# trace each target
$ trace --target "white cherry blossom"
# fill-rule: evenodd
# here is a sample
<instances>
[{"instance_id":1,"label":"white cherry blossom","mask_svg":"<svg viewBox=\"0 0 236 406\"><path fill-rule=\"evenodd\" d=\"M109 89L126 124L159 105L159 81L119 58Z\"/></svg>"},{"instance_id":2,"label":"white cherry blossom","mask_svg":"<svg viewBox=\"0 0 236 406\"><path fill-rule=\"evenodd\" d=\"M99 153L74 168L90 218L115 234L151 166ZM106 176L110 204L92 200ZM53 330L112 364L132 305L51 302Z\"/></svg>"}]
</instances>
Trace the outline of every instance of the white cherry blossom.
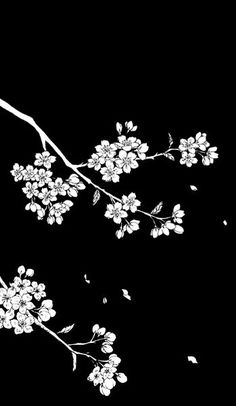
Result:
<instances>
[{"instance_id":1,"label":"white cherry blossom","mask_svg":"<svg viewBox=\"0 0 236 406\"><path fill-rule=\"evenodd\" d=\"M8 288L0 288L0 305L3 305L4 308L8 310L10 310L12 307L12 299L14 296L16 292L14 288L12 287Z\"/></svg>"},{"instance_id":2,"label":"white cherry blossom","mask_svg":"<svg viewBox=\"0 0 236 406\"><path fill-rule=\"evenodd\" d=\"M52 181L52 172L48 170L43 169L45 168L40 168L37 173L35 177L35 178L37 182L39 187L43 187L44 186L50 182Z\"/></svg>"},{"instance_id":3,"label":"white cherry blossom","mask_svg":"<svg viewBox=\"0 0 236 406\"><path fill-rule=\"evenodd\" d=\"M48 205L50 202L55 201L57 200L56 196L52 193L52 190L50 190L47 188L43 188L39 194L38 195L39 199L41 199L43 204L46 205Z\"/></svg>"},{"instance_id":4,"label":"white cherry blossom","mask_svg":"<svg viewBox=\"0 0 236 406\"><path fill-rule=\"evenodd\" d=\"M197 163L198 160L197 159L193 153L188 153L187 151L183 151L182 154L182 158L180 160L180 164L182 165L186 164L187 167L191 167L192 165Z\"/></svg>"},{"instance_id":5,"label":"white cherry blossom","mask_svg":"<svg viewBox=\"0 0 236 406\"><path fill-rule=\"evenodd\" d=\"M13 167L13 170L10 171L13 177L14 177L14 181L17 182L23 179L23 173L24 167L20 165L17 163L15 163Z\"/></svg>"},{"instance_id":6,"label":"white cherry blossom","mask_svg":"<svg viewBox=\"0 0 236 406\"><path fill-rule=\"evenodd\" d=\"M34 322L34 320L32 316L29 316L25 314L18 312L16 317L18 318L12 320L11 322L12 326L14 329L15 334L21 334L25 332L25 333L29 333L33 331L32 325Z\"/></svg>"},{"instance_id":7,"label":"white cherry blossom","mask_svg":"<svg viewBox=\"0 0 236 406\"><path fill-rule=\"evenodd\" d=\"M23 179L27 181L32 181L36 180L36 176L37 176L38 169L33 167L32 165L28 165L27 164L26 169L24 169L22 173L23 173Z\"/></svg>"},{"instance_id":8,"label":"white cherry blossom","mask_svg":"<svg viewBox=\"0 0 236 406\"><path fill-rule=\"evenodd\" d=\"M41 153L36 153L35 158L36 156L36 159L34 163L37 166L43 166L47 169L49 169L51 168L51 164L55 162L56 161L56 157L55 156L51 156L49 152L47 151L45 151Z\"/></svg>"},{"instance_id":9,"label":"white cherry blossom","mask_svg":"<svg viewBox=\"0 0 236 406\"><path fill-rule=\"evenodd\" d=\"M39 193L38 189L38 185L37 182L32 182L34 183L28 182L27 182L25 186L25 187L22 188L23 192L25 193L27 198L31 199L34 195L35 196L37 197Z\"/></svg>"},{"instance_id":10,"label":"white cherry blossom","mask_svg":"<svg viewBox=\"0 0 236 406\"><path fill-rule=\"evenodd\" d=\"M122 172L123 171L119 168L114 166L114 163L111 161L107 161L106 164L106 166L101 169L100 172L103 176L102 177L103 180L107 182L111 181L115 183L119 182L119 176Z\"/></svg>"},{"instance_id":11,"label":"white cherry blossom","mask_svg":"<svg viewBox=\"0 0 236 406\"><path fill-rule=\"evenodd\" d=\"M137 148L139 145L136 137L127 137L123 135L122 135L118 137L118 143L116 143L116 144L119 149L122 149L127 152L131 151L133 149Z\"/></svg>"},{"instance_id":12,"label":"white cherry blossom","mask_svg":"<svg viewBox=\"0 0 236 406\"><path fill-rule=\"evenodd\" d=\"M122 218L124 218L128 216L127 211L123 210L123 207L121 203L120 202L116 202L116 203L107 205L107 210L105 213L105 217L112 219L116 224L120 224L122 220Z\"/></svg>"},{"instance_id":13,"label":"white cherry blossom","mask_svg":"<svg viewBox=\"0 0 236 406\"><path fill-rule=\"evenodd\" d=\"M192 154L195 154L195 150L197 145L195 139L192 137L187 138L189 139L181 139L180 142L179 149L181 152L186 151Z\"/></svg>"},{"instance_id":14,"label":"white cherry blossom","mask_svg":"<svg viewBox=\"0 0 236 406\"><path fill-rule=\"evenodd\" d=\"M136 194L132 192L127 196L123 195L122 197L123 209L126 210L131 210L132 213L136 212L138 208L141 204L141 202L137 199L136 198Z\"/></svg>"},{"instance_id":15,"label":"white cherry blossom","mask_svg":"<svg viewBox=\"0 0 236 406\"><path fill-rule=\"evenodd\" d=\"M146 153L149 149L149 145L148 147L147 143L141 143L143 144L139 145L137 149L136 150L136 151L138 155L139 159L144 160L146 159Z\"/></svg>"},{"instance_id":16,"label":"white cherry blossom","mask_svg":"<svg viewBox=\"0 0 236 406\"><path fill-rule=\"evenodd\" d=\"M119 153L118 157L116 160L116 164L118 168L122 168L125 173L130 173L132 168L133 169L134 169L138 167L137 156L135 153L131 152L127 152L123 150L122 149Z\"/></svg>"},{"instance_id":17,"label":"white cherry blossom","mask_svg":"<svg viewBox=\"0 0 236 406\"><path fill-rule=\"evenodd\" d=\"M99 155L94 153L88 161L88 168L93 168L97 171L99 171L100 170L102 165L105 164L105 160L104 156L99 156Z\"/></svg>"},{"instance_id":18,"label":"white cherry blossom","mask_svg":"<svg viewBox=\"0 0 236 406\"><path fill-rule=\"evenodd\" d=\"M205 133L198 132L195 137L196 141L196 146L202 151L206 151L206 150L210 145L208 141L206 139L207 134Z\"/></svg>"},{"instance_id":19,"label":"white cherry blossom","mask_svg":"<svg viewBox=\"0 0 236 406\"><path fill-rule=\"evenodd\" d=\"M214 163L214 160L218 158L218 153L216 153L217 149L217 147L211 147L207 150L206 154L207 155L203 157L202 160L203 165L208 166L209 166L209 165Z\"/></svg>"},{"instance_id":20,"label":"white cherry blossom","mask_svg":"<svg viewBox=\"0 0 236 406\"><path fill-rule=\"evenodd\" d=\"M5 312L1 307L0 310L0 329L3 328L9 329L12 328L11 320L14 318L14 310L12 309Z\"/></svg>"},{"instance_id":21,"label":"white cherry blossom","mask_svg":"<svg viewBox=\"0 0 236 406\"><path fill-rule=\"evenodd\" d=\"M106 159L109 159L114 157L116 153L116 150L117 148L115 144L110 144L109 141L105 140L102 140L100 145L97 145L95 148L97 152L97 156L98 155Z\"/></svg>"}]
</instances>

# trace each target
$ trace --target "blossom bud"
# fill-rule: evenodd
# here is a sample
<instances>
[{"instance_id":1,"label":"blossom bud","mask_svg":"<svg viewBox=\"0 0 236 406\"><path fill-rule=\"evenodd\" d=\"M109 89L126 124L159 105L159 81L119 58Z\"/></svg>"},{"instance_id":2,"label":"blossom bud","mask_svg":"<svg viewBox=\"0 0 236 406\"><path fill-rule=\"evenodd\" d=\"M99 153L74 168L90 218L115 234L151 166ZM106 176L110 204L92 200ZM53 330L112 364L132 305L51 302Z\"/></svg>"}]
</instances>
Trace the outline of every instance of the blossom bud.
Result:
<instances>
[{"instance_id":1,"label":"blossom bud","mask_svg":"<svg viewBox=\"0 0 236 406\"><path fill-rule=\"evenodd\" d=\"M27 269L26 274L26 276L31 277L34 275L34 270L32 269Z\"/></svg>"}]
</instances>

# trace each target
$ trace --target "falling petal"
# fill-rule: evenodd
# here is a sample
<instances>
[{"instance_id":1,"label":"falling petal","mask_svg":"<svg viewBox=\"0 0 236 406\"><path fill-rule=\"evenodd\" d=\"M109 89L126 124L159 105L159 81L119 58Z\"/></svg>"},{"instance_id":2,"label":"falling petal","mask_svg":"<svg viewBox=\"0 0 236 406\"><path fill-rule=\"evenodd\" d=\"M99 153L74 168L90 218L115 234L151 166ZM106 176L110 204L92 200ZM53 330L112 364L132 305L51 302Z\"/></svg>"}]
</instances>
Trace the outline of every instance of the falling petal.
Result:
<instances>
[{"instance_id":1,"label":"falling petal","mask_svg":"<svg viewBox=\"0 0 236 406\"><path fill-rule=\"evenodd\" d=\"M105 296L103 299L103 304L106 304L107 302L107 298Z\"/></svg>"},{"instance_id":2,"label":"falling petal","mask_svg":"<svg viewBox=\"0 0 236 406\"><path fill-rule=\"evenodd\" d=\"M129 295L128 290L124 289L122 289L123 295L126 299L131 300L131 296Z\"/></svg>"},{"instance_id":3,"label":"falling petal","mask_svg":"<svg viewBox=\"0 0 236 406\"><path fill-rule=\"evenodd\" d=\"M199 189L194 185L190 185L190 189L193 191L197 191Z\"/></svg>"},{"instance_id":4,"label":"falling petal","mask_svg":"<svg viewBox=\"0 0 236 406\"><path fill-rule=\"evenodd\" d=\"M84 278L86 283L90 284L90 280L88 279L87 278L87 274L84 274Z\"/></svg>"},{"instance_id":5,"label":"falling petal","mask_svg":"<svg viewBox=\"0 0 236 406\"><path fill-rule=\"evenodd\" d=\"M194 364L198 364L198 363L195 357L193 356L188 356L188 361L193 363Z\"/></svg>"},{"instance_id":6,"label":"falling petal","mask_svg":"<svg viewBox=\"0 0 236 406\"><path fill-rule=\"evenodd\" d=\"M224 220L223 223L226 227L227 225L228 224L226 220Z\"/></svg>"}]
</instances>

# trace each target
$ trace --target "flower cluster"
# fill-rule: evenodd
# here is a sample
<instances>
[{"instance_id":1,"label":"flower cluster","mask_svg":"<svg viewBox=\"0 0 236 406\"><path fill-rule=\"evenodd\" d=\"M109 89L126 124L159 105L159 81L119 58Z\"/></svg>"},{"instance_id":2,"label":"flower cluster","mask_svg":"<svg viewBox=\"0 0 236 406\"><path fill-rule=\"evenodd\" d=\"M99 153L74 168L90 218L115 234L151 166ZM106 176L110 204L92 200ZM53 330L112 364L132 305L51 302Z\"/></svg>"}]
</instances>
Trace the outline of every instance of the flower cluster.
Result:
<instances>
[{"instance_id":1,"label":"flower cluster","mask_svg":"<svg viewBox=\"0 0 236 406\"><path fill-rule=\"evenodd\" d=\"M116 123L116 128L119 135L117 142L111 143L106 140L102 140L100 145L95 146L96 151L88 161L88 167L94 169L102 174L102 179L107 182L111 181L115 183L119 182L120 175L123 173L130 173L132 169L138 168L138 160L144 160L146 157L146 153L149 148L147 144L141 142L141 140L132 136L127 138L127 135L130 131L133 132L137 130L137 126L134 126L132 121L125 122L125 136L122 132L123 128L120 123Z\"/></svg>"},{"instance_id":2,"label":"flower cluster","mask_svg":"<svg viewBox=\"0 0 236 406\"><path fill-rule=\"evenodd\" d=\"M17 271L19 276L15 277L9 288L0 288L0 312L0 328L4 327L8 329L14 328L15 334L29 333L33 331L32 325L36 322L32 312L36 314L39 321L47 321L56 314L55 310L53 308L53 303L50 299L42 300L46 295L44 283L38 283L29 279L34 275L34 271L31 268L26 270L24 266L20 266ZM41 303L36 303L41 301Z\"/></svg>"},{"instance_id":3,"label":"flower cluster","mask_svg":"<svg viewBox=\"0 0 236 406\"><path fill-rule=\"evenodd\" d=\"M35 158L34 166L28 164L25 168L17 163L13 167L11 173L15 181L26 181L25 185L22 189L27 198L31 201L25 205L25 209L37 213L38 220L42 220L47 212L47 221L51 226L53 223L62 224L63 218L63 214L70 210L73 203L72 201L67 199L58 203L58 198L68 197L73 198L78 197L78 191L85 189L85 185L76 174L72 174L69 178L64 181L61 177L54 178L51 170L51 165L55 162L56 158L47 151L40 153L36 153Z\"/></svg>"},{"instance_id":4,"label":"flower cluster","mask_svg":"<svg viewBox=\"0 0 236 406\"><path fill-rule=\"evenodd\" d=\"M180 204L176 204L178 205L175 205L172 212L172 216L168 217L165 221L161 219L161 225L159 228L157 225L152 229L150 234L153 238L157 238L159 236L164 235L169 236L171 230L178 234L183 234L184 230L182 226L179 225L183 222L182 218L185 214L183 210L180 209Z\"/></svg>"},{"instance_id":5,"label":"flower cluster","mask_svg":"<svg viewBox=\"0 0 236 406\"><path fill-rule=\"evenodd\" d=\"M94 386L99 385L99 389L101 394L105 396L109 396L111 391L116 385L116 380L121 383L127 382L127 378L125 374L117 372L117 368L121 361L121 359L114 353L110 355L108 361L98 361L95 367L88 377L88 381L93 382ZM99 337L93 341L95 342L100 340L103 341L101 350L105 353L111 353L113 350L112 345L116 338L115 334L110 332L106 332L106 329L103 327L100 328L98 324L94 325L92 330L95 336ZM102 336L104 338L99 338Z\"/></svg>"},{"instance_id":6,"label":"flower cluster","mask_svg":"<svg viewBox=\"0 0 236 406\"><path fill-rule=\"evenodd\" d=\"M136 193L131 193L127 196L123 195L120 202L115 202L107 205L107 209L105 213L105 217L112 219L115 223L120 225L120 228L116 231L116 235L118 239L122 238L127 231L130 234L139 229L139 225L140 221L134 219L130 221L127 220L128 215L128 211L135 213L138 209L141 203L136 197Z\"/></svg>"},{"instance_id":7,"label":"flower cluster","mask_svg":"<svg viewBox=\"0 0 236 406\"><path fill-rule=\"evenodd\" d=\"M190 137L187 139L181 139L180 144L178 148L182 155L180 160L180 164L189 167L198 162L197 155L200 155L203 165L208 166L214 162L214 159L218 159L217 147L210 147L210 145L206 138L206 133L198 132L195 137L196 138Z\"/></svg>"}]
</instances>

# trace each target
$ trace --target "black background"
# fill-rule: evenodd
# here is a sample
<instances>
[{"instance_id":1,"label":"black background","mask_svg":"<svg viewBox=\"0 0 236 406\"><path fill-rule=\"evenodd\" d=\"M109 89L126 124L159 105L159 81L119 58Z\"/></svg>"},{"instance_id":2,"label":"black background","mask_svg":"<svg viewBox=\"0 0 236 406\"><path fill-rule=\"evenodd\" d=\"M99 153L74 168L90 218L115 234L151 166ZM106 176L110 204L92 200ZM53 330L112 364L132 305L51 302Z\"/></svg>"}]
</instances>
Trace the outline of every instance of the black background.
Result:
<instances>
[{"instance_id":1,"label":"black background","mask_svg":"<svg viewBox=\"0 0 236 406\"><path fill-rule=\"evenodd\" d=\"M230 262L229 232L232 226L229 208L232 183L232 121L233 111L230 98L233 84L230 75L232 67L230 42L222 34L221 25L208 20L195 23L192 17L174 27L169 20L160 28L160 15L155 22L151 12L138 19L124 15L124 20L107 20L109 27L93 20L83 29L69 19L57 20L42 33L42 24L30 27L24 37L20 29L8 48L11 57L4 59L1 77L1 98L32 117L73 163L85 162L103 138L113 142L116 138L115 123L131 120L138 125L138 136L150 146L150 154L166 149L170 131L177 147L180 138L192 137L199 131L206 132L212 146L218 146L220 157L210 168L199 164L190 169L179 164L177 154L176 163L163 158L143 163L129 175L123 175L119 184L106 184L107 189L118 196L134 191L140 199L144 210L151 210L160 200L164 201L163 213L168 214L176 203L180 203L186 213L184 220L185 233L155 240L149 236L151 225L144 216L140 231L119 241L115 238L115 224L103 217L107 201L104 196L96 206L92 207L93 189L88 186L79 196L69 214L65 215L63 225L50 227L45 221L38 222L35 215L24 210L26 202L19 183L14 182L9 172L16 161L24 165L33 162L34 154L42 150L39 137L32 127L4 111L0 110L2 194L1 204L2 264L1 276L7 283L12 280L19 265L23 264L35 270L35 279L46 284L49 298L53 299L58 315L47 324L56 332L68 324L77 323L69 339L89 339L92 326L96 322L117 334L117 343L114 350L123 359L119 369L128 374L128 383L116 386L109 399L102 398L97 389L86 380L92 365L86 360L80 359L77 372L72 372L70 354L53 338L36 328L34 334L15 336L12 331L1 330L1 356L2 384L14 386L16 400L24 387L28 387L28 395L23 394L26 404L31 403L35 392L45 403L67 397L68 402L131 401L143 396L146 400L172 397L195 396L203 389L218 391L227 368L224 364L230 356L230 334L232 266ZM85 168L82 172L102 186L102 181L96 172ZM71 173L57 159L57 176L66 176ZM121 288L127 288L132 297L131 303L122 297ZM198 366L187 362L187 354L197 356ZM190 183L199 187L197 192L190 191ZM86 272L92 283L86 284L83 276ZM108 299L108 304L101 303L104 296ZM227 228L223 224L224 218L229 222Z\"/></svg>"}]
</instances>

